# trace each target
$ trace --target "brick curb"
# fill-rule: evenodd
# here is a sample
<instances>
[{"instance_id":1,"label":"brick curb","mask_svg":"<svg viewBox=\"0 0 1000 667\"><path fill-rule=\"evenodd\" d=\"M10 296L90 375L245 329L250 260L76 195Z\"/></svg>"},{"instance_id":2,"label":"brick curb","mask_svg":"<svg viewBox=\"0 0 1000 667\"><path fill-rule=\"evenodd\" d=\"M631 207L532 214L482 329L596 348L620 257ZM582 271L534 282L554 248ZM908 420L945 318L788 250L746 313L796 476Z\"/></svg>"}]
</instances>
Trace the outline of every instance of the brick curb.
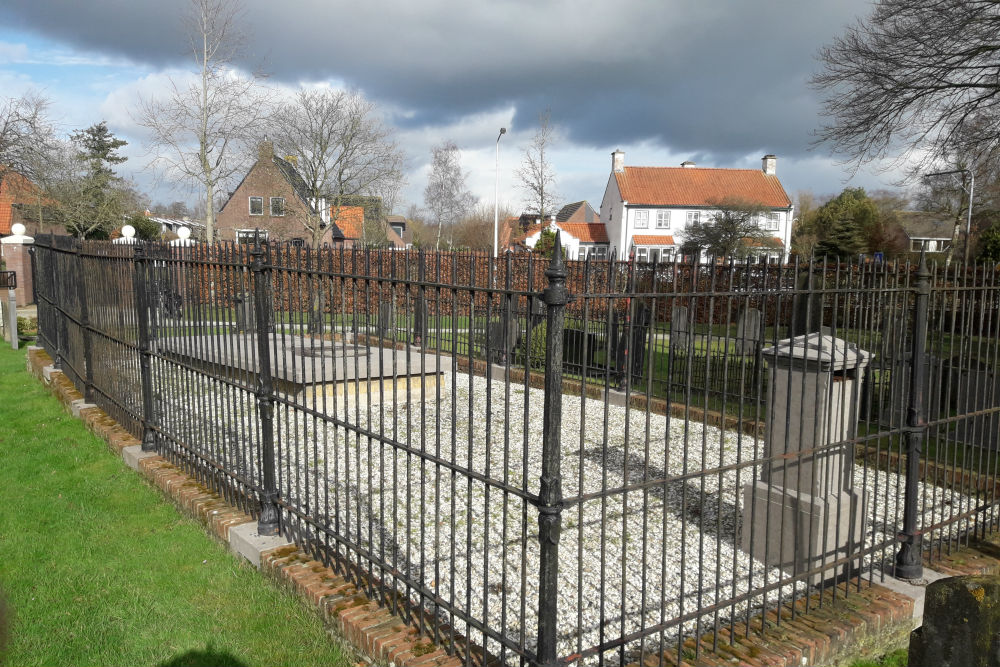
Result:
<instances>
[{"instance_id":1,"label":"brick curb","mask_svg":"<svg viewBox=\"0 0 1000 667\"><path fill-rule=\"evenodd\" d=\"M461 667L463 660L451 655L412 625L366 597L356 586L327 566L313 559L297 546L291 545L262 552L260 569L265 574L292 589L317 609L325 623L335 628L352 644L371 659L388 661L400 667ZM219 540L230 543L230 527L255 521L252 517L228 504L224 499L160 456L155 455L139 460L139 472L169 498L186 514L198 520ZM69 410L72 403L84 398L65 374L52 368L52 358L41 348L29 347L26 359L27 370L42 382ZM105 441L114 453L121 456L124 448L142 444L99 407L87 407L79 411L79 417L94 434ZM464 638L455 636L458 645L464 645Z\"/></svg>"}]
</instances>

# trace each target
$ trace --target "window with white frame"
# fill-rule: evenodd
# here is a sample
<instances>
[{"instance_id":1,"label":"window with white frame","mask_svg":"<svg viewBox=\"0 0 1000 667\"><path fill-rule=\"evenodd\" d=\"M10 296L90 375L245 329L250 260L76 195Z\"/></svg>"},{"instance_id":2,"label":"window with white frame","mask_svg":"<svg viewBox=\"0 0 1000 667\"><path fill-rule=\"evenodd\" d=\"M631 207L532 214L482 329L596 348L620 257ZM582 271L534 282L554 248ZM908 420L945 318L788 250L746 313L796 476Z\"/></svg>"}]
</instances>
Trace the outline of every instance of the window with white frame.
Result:
<instances>
[{"instance_id":1,"label":"window with white frame","mask_svg":"<svg viewBox=\"0 0 1000 667\"><path fill-rule=\"evenodd\" d=\"M244 229L235 229L236 238L239 243L245 243L249 244L254 242L255 235L259 232L259 237L261 241L268 241L268 230Z\"/></svg>"},{"instance_id":2,"label":"window with white frame","mask_svg":"<svg viewBox=\"0 0 1000 667\"><path fill-rule=\"evenodd\" d=\"M263 215L263 197L256 196L250 196L249 199L249 215Z\"/></svg>"},{"instance_id":3,"label":"window with white frame","mask_svg":"<svg viewBox=\"0 0 1000 667\"><path fill-rule=\"evenodd\" d=\"M635 229L644 229L648 228L649 224L649 210L639 210L635 212L634 223Z\"/></svg>"},{"instance_id":4,"label":"window with white frame","mask_svg":"<svg viewBox=\"0 0 1000 667\"><path fill-rule=\"evenodd\" d=\"M779 218L778 213L772 212L766 214L762 220L762 228L769 231L777 231L779 228Z\"/></svg>"},{"instance_id":5,"label":"window with white frame","mask_svg":"<svg viewBox=\"0 0 1000 667\"><path fill-rule=\"evenodd\" d=\"M670 210L658 210L656 216L656 229L670 229Z\"/></svg>"},{"instance_id":6,"label":"window with white frame","mask_svg":"<svg viewBox=\"0 0 1000 667\"><path fill-rule=\"evenodd\" d=\"M270 197L270 216L285 216L285 201L284 197Z\"/></svg>"},{"instance_id":7,"label":"window with white frame","mask_svg":"<svg viewBox=\"0 0 1000 667\"><path fill-rule=\"evenodd\" d=\"M640 247L636 249L635 256L636 261L640 262L644 262L648 261L648 248L644 247Z\"/></svg>"},{"instance_id":8,"label":"window with white frame","mask_svg":"<svg viewBox=\"0 0 1000 667\"><path fill-rule=\"evenodd\" d=\"M688 210L686 214L686 221L687 225L698 223L701 221L700 211L692 211Z\"/></svg>"},{"instance_id":9,"label":"window with white frame","mask_svg":"<svg viewBox=\"0 0 1000 667\"><path fill-rule=\"evenodd\" d=\"M591 257L596 259L603 260L607 258L607 253L608 249L605 245L595 246L595 247L591 249Z\"/></svg>"}]
</instances>

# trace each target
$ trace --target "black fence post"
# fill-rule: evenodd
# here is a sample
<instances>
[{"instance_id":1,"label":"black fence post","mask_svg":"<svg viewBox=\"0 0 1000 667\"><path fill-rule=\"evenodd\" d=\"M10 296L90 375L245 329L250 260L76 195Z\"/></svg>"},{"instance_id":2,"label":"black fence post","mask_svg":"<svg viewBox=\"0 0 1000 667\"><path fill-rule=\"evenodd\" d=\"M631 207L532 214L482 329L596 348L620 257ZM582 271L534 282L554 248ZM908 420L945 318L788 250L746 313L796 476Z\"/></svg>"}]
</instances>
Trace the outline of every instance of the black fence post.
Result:
<instances>
[{"instance_id":1,"label":"black fence post","mask_svg":"<svg viewBox=\"0 0 1000 667\"><path fill-rule=\"evenodd\" d=\"M152 355L149 316L149 298L147 282L147 263L146 250L142 242L134 245L133 260L135 270L134 285L134 295L138 329L138 346L140 354L140 375L142 398L142 451L147 452L156 451L157 439L153 428L154 418L154 400L152 387L151 360Z\"/></svg>"},{"instance_id":2,"label":"black fence post","mask_svg":"<svg viewBox=\"0 0 1000 667\"><path fill-rule=\"evenodd\" d=\"M56 268L58 255L54 235L50 235L49 260L50 269L48 273L50 305L53 326L55 333L55 356L53 360L53 369L62 370L63 346L65 342L61 332L60 320L61 308L57 285Z\"/></svg>"},{"instance_id":3,"label":"black fence post","mask_svg":"<svg viewBox=\"0 0 1000 667\"><path fill-rule=\"evenodd\" d=\"M545 272L548 283L542 298L547 307L543 441L540 484L538 501L539 519L540 565L538 623L537 664L546 667L554 667L557 663L556 645L557 631L557 599L559 544L561 528L562 497L561 492L561 443L560 432L562 417L562 379L565 309L570 297L566 284L567 270L562 257L561 232L557 232L551 262Z\"/></svg>"},{"instance_id":4,"label":"black fence post","mask_svg":"<svg viewBox=\"0 0 1000 667\"><path fill-rule=\"evenodd\" d=\"M258 523L258 534L270 536L278 535L280 531L280 514L278 510L275 476L275 454L273 416L273 394L269 338L271 301L268 294L270 286L270 257L260 242L259 234L255 234L253 247L250 251L259 370L256 391L261 430L262 485L260 492L260 513Z\"/></svg>"},{"instance_id":5,"label":"black fence post","mask_svg":"<svg viewBox=\"0 0 1000 667\"><path fill-rule=\"evenodd\" d=\"M922 250L917 270L915 284L916 296L914 310L911 363L910 392L906 433L907 453L903 523L903 530L898 536L901 545L896 557L895 576L904 579L917 579L922 577L922 557L921 538L917 524L921 448L927 427L924 400L927 390L926 355L926 339L930 289L930 274L927 266L925 254Z\"/></svg>"},{"instance_id":6,"label":"black fence post","mask_svg":"<svg viewBox=\"0 0 1000 667\"><path fill-rule=\"evenodd\" d=\"M94 381L91 328L87 301L86 286L86 274L83 268L82 250L83 242L78 239L75 244L76 278L80 312L80 324L83 346L85 371L84 384L84 399L86 403L94 403Z\"/></svg>"}]
</instances>

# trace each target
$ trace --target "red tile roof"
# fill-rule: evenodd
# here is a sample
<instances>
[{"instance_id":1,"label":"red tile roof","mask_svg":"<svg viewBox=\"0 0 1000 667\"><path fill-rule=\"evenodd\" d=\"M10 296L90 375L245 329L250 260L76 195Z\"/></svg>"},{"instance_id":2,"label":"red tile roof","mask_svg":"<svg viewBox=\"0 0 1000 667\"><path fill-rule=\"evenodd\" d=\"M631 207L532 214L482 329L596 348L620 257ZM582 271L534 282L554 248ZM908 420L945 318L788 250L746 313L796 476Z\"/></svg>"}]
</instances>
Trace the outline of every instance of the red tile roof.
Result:
<instances>
[{"instance_id":1,"label":"red tile roof","mask_svg":"<svg viewBox=\"0 0 1000 667\"><path fill-rule=\"evenodd\" d=\"M634 245L638 246L643 245L675 245L675 243L672 235L633 235L632 240Z\"/></svg>"},{"instance_id":2,"label":"red tile roof","mask_svg":"<svg viewBox=\"0 0 1000 667\"><path fill-rule=\"evenodd\" d=\"M609 239L605 225L602 223L579 223L559 222L556 226L583 243L608 243Z\"/></svg>"},{"instance_id":3,"label":"red tile roof","mask_svg":"<svg viewBox=\"0 0 1000 667\"><path fill-rule=\"evenodd\" d=\"M345 239L352 240L360 239L362 235L364 220L364 208L360 206L340 206L339 214L334 222L344 234ZM331 220L335 216L336 212L331 205Z\"/></svg>"},{"instance_id":4,"label":"red tile roof","mask_svg":"<svg viewBox=\"0 0 1000 667\"><path fill-rule=\"evenodd\" d=\"M615 176L622 198L630 205L688 206L713 206L726 199L738 199L756 203L773 208L786 208L791 206L791 201L776 176L764 174L760 169L738 169L679 167L625 167L623 172L616 172Z\"/></svg>"},{"instance_id":5,"label":"red tile roof","mask_svg":"<svg viewBox=\"0 0 1000 667\"><path fill-rule=\"evenodd\" d=\"M601 223L563 223L557 222L556 227L583 243L608 243L609 239L605 225ZM523 244L527 238L537 233L542 229L549 227L549 222L530 225L527 230L513 237L510 242L511 245Z\"/></svg>"}]
</instances>

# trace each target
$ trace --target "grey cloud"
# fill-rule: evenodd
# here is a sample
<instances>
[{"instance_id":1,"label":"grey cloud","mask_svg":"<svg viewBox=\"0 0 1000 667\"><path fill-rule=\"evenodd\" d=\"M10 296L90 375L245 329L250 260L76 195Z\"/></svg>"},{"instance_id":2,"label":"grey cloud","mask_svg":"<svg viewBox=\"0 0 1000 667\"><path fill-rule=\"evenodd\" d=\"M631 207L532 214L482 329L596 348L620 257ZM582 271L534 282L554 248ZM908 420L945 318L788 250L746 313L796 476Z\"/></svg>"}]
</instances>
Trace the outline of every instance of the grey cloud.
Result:
<instances>
[{"instance_id":1,"label":"grey cloud","mask_svg":"<svg viewBox=\"0 0 1000 667\"><path fill-rule=\"evenodd\" d=\"M284 82L336 78L359 88L379 100L413 113L396 121L410 127L445 125L469 114L514 105L517 109L516 126L532 125L538 111L547 107L570 141L591 147L653 139L675 153L710 154L720 159L762 149L788 156L806 155L812 128L818 123L816 99L804 84L815 66L812 54L856 15L867 11L867 0L821 3L784 0L763 2L717 1L710 2L626 0L615 2L585 0L458 2L440 0L377 2L321 2L278 3L253 0L245 6L251 35L246 64L255 65L265 58L274 79ZM136 3L132 0L56 1L8 0L0 13L3 21L72 45L157 66L184 64L185 41L178 21L185 2Z\"/></svg>"}]
</instances>

